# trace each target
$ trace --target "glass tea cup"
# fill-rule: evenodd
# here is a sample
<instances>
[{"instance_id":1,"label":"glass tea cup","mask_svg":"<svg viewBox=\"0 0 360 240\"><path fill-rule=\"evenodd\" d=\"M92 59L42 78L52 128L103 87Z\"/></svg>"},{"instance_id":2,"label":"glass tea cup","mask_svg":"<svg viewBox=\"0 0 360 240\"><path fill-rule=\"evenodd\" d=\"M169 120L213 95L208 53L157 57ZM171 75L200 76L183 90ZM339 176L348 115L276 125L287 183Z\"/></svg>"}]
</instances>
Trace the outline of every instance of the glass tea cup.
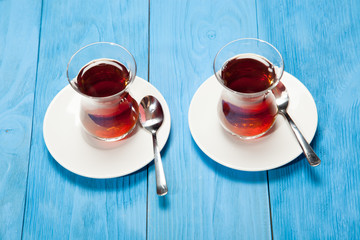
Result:
<instances>
[{"instance_id":1,"label":"glass tea cup","mask_svg":"<svg viewBox=\"0 0 360 240\"><path fill-rule=\"evenodd\" d=\"M213 64L215 76L223 88L218 103L217 111L220 122L224 129L242 139L254 139L262 136L270 130L274 124L277 112L275 97L271 90L276 86L283 74L284 66L282 56L276 48L263 40L250 38L245 38L232 41L219 50L216 56Z\"/></svg>"},{"instance_id":2,"label":"glass tea cup","mask_svg":"<svg viewBox=\"0 0 360 240\"><path fill-rule=\"evenodd\" d=\"M86 46L77 51L71 58L67 67L67 74L68 80L73 89L81 96L80 112L79 113L81 124L85 132L96 139L110 142L117 141L126 137L133 131L137 124L139 112L137 103L132 97L129 89L135 78L136 74L136 64L135 60L129 51L118 44L105 42L97 42Z\"/></svg>"}]
</instances>

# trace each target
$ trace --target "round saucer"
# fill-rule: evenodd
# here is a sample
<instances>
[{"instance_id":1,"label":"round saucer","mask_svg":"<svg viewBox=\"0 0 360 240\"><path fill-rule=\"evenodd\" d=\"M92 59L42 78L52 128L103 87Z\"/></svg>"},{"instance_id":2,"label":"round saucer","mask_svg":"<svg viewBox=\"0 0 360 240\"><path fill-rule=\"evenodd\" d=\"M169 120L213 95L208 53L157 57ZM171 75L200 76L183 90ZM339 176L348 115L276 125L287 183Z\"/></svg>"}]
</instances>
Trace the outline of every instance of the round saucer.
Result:
<instances>
[{"instance_id":1,"label":"round saucer","mask_svg":"<svg viewBox=\"0 0 360 240\"><path fill-rule=\"evenodd\" d=\"M218 163L233 169L248 171L261 171L273 169L284 165L293 160L302 153L302 151L289 125L282 116L278 115L274 126L266 135L258 139L246 141L230 134L222 128L218 119L216 106L223 87L218 82L214 75L203 83L194 95L190 105L188 116L190 130L194 140L199 147L205 154ZM318 116L316 106L313 97L305 86L297 79L289 73L285 72L281 80L286 87L290 97L288 112L308 142L311 142L315 134L318 121Z\"/></svg>"},{"instance_id":2,"label":"round saucer","mask_svg":"<svg viewBox=\"0 0 360 240\"><path fill-rule=\"evenodd\" d=\"M111 178L123 176L134 172L147 165L154 158L152 142L152 137L150 133L138 126L129 137L120 141L112 143L108 143L91 138L84 134L78 116L78 112L80 105L80 96L68 85L57 94L50 104L45 115L43 126L43 134L45 142L49 151L55 160L65 168L72 172L82 176L93 178ZM159 148L162 149L167 141L170 131L170 125L171 121L169 108L164 98L158 90L152 85L137 76L130 89L132 97L138 102L146 95L154 95L160 102L164 111L164 122L157 134Z\"/></svg>"}]
</instances>

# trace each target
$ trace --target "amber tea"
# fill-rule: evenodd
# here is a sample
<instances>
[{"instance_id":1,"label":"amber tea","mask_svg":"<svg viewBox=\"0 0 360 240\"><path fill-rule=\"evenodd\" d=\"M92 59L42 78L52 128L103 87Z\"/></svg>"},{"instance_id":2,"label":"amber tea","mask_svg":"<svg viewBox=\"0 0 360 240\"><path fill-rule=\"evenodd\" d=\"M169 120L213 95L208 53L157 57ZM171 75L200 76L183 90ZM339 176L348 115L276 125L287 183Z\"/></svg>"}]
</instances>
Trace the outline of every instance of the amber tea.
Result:
<instances>
[{"instance_id":1,"label":"amber tea","mask_svg":"<svg viewBox=\"0 0 360 240\"><path fill-rule=\"evenodd\" d=\"M86 130L90 133L101 138L115 138L123 135L129 132L136 125L138 117L138 106L136 101L131 97L129 93L125 91L121 93L127 86L129 79L129 72L125 66L118 61L107 59L99 59L91 62L83 67L80 71L77 77L77 86L80 92L88 96L101 99L99 100L101 107L96 107L96 105L84 108L80 116L82 122Z\"/></svg>"},{"instance_id":2,"label":"amber tea","mask_svg":"<svg viewBox=\"0 0 360 240\"><path fill-rule=\"evenodd\" d=\"M257 93L267 90L275 81L275 68L269 61L262 57L254 54L245 54L243 55L239 55L225 62L221 70L221 77L225 86L233 91L246 94ZM250 104L237 104L229 102L224 98L221 103L225 120L223 123L227 129L236 134L242 136L256 136L268 130L273 125L277 111L273 97L254 97L248 95L247 100Z\"/></svg>"}]
</instances>

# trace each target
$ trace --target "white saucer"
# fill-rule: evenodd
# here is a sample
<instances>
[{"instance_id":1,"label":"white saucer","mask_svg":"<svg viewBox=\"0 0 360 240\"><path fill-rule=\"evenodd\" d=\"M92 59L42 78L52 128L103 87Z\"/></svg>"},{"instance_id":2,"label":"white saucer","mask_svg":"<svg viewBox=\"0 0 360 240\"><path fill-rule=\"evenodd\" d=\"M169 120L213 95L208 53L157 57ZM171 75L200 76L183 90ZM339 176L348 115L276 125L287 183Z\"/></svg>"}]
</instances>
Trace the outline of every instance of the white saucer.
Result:
<instances>
[{"instance_id":1,"label":"white saucer","mask_svg":"<svg viewBox=\"0 0 360 240\"><path fill-rule=\"evenodd\" d=\"M216 107L222 88L223 88L213 75L201 85L193 97L190 105L188 117L190 130L194 140L203 152L215 161L230 168L246 171L261 171L273 169L286 164L293 160L302 153L302 151L297 141L288 124L281 115L277 116L276 123L270 132L263 137L258 139L246 142L226 132L220 125L217 115ZM308 142L312 140L316 132L318 117L316 106L313 97L304 85L297 79L289 73L285 72L281 80L286 87L290 97L290 102L288 108L289 113Z\"/></svg>"},{"instance_id":2,"label":"white saucer","mask_svg":"<svg viewBox=\"0 0 360 240\"><path fill-rule=\"evenodd\" d=\"M136 171L147 165L154 158L151 134L140 127L136 128L130 137L114 143L105 143L97 140L93 140L89 138L84 134L77 114L80 106L80 96L68 85L57 94L50 104L45 115L43 127L43 134L45 142L49 151L55 160L65 168L72 172L82 176L93 178L111 178L123 176ZM164 111L164 122L157 134L159 147L162 150L168 138L170 131L170 114L168 106L164 98L156 88L146 81L137 76L131 87L131 94L138 103L145 95L154 95L160 102Z\"/></svg>"}]
</instances>

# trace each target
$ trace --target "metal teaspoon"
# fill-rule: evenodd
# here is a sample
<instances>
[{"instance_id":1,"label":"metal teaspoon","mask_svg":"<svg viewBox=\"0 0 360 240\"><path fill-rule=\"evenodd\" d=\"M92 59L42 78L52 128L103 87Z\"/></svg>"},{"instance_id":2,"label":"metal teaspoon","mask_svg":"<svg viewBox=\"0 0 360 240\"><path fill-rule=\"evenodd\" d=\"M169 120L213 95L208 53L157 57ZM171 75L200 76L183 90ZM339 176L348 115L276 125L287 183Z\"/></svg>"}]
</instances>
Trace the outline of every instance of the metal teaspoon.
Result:
<instances>
[{"instance_id":1,"label":"metal teaspoon","mask_svg":"<svg viewBox=\"0 0 360 240\"><path fill-rule=\"evenodd\" d=\"M289 103L289 96L285 86L280 82L279 82L277 86L272 90L276 98L276 104L278 108L278 112L283 115L290 125L292 130L296 137L298 142L300 145L308 161L311 166L318 166L321 162L321 161L312 148L303 136L302 134L293 121L287 112L287 108Z\"/></svg>"},{"instance_id":2,"label":"metal teaspoon","mask_svg":"<svg viewBox=\"0 0 360 240\"><path fill-rule=\"evenodd\" d=\"M143 128L150 132L152 135L153 142L154 160L155 166L156 184L157 194L160 196L166 195L168 191L165 176L161 159L160 153L157 142L157 138L156 134L158 129L159 129L163 122L164 116L162 108L160 102L154 97L149 95L144 97L141 101L139 106L140 118L140 122Z\"/></svg>"}]
</instances>

